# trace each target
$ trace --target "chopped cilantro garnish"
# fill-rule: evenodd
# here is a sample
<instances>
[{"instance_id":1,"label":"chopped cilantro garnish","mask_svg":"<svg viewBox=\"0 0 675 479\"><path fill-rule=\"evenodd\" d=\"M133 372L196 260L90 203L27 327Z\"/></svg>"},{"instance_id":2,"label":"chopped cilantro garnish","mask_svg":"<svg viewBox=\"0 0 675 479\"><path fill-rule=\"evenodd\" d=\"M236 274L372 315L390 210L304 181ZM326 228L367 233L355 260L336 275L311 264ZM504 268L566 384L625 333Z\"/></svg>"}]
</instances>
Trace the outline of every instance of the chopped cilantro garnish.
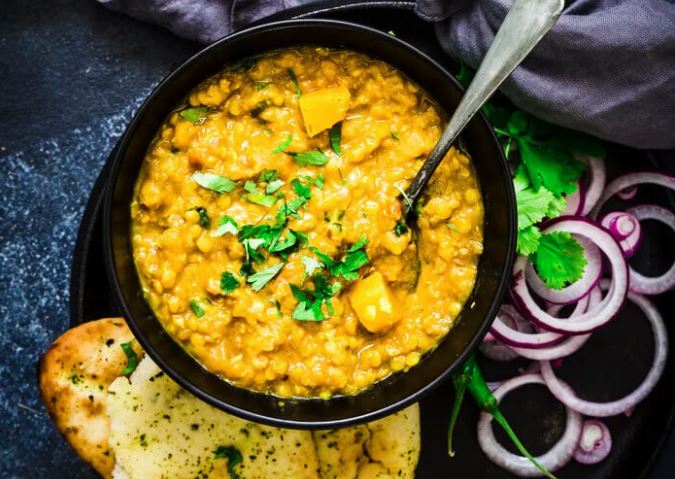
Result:
<instances>
[{"instance_id":1,"label":"chopped cilantro garnish","mask_svg":"<svg viewBox=\"0 0 675 479\"><path fill-rule=\"evenodd\" d=\"M235 290L240 284L239 280L230 272L221 272L220 286L221 290L225 293L229 293Z\"/></svg>"},{"instance_id":2,"label":"chopped cilantro garnish","mask_svg":"<svg viewBox=\"0 0 675 479\"><path fill-rule=\"evenodd\" d=\"M305 276L312 276L316 270L320 269L324 266L314 258L306 255L301 255L301 261L304 266L305 270Z\"/></svg>"},{"instance_id":3,"label":"chopped cilantro garnish","mask_svg":"<svg viewBox=\"0 0 675 479\"><path fill-rule=\"evenodd\" d=\"M254 291L259 291L280 272L283 267L284 267L285 263L281 262L274 265L268 267L258 272L248 276L247 281L251 286Z\"/></svg>"},{"instance_id":4,"label":"chopped cilantro garnish","mask_svg":"<svg viewBox=\"0 0 675 479\"><path fill-rule=\"evenodd\" d=\"M200 318L204 316L205 314L205 310L197 299L193 299L189 301L189 305L192 310L197 317Z\"/></svg>"},{"instance_id":5,"label":"chopped cilantro garnish","mask_svg":"<svg viewBox=\"0 0 675 479\"><path fill-rule=\"evenodd\" d=\"M199 219L198 221L199 225L206 229L209 229L211 225L211 221L207 211L204 207L198 207L194 209L198 214L199 215Z\"/></svg>"},{"instance_id":6,"label":"chopped cilantro garnish","mask_svg":"<svg viewBox=\"0 0 675 479\"><path fill-rule=\"evenodd\" d=\"M290 146L292 142L292 138L293 138L291 134L288 134L284 141L277 146L272 150L272 154L278 154L284 151Z\"/></svg>"},{"instance_id":7,"label":"chopped cilantro garnish","mask_svg":"<svg viewBox=\"0 0 675 479\"><path fill-rule=\"evenodd\" d=\"M265 193L269 195L274 193L279 190L279 189L285 185L284 181L280 179L270 181L266 186L265 189Z\"/></svg>"},{"instance_id":8,"label":"chopped cilantro garnish","mask_svg":"<svg viewBox=\"0 0 675 479\"><path fill-rule=\"evenodd\" d=\"M258 90L263 90L267 88L270 84L270 82L262 81L255 81L255 85Z\"/></svg>"},{"instance_id":9,"label":"chopped cilantro garnish","mask_svg":"<svg viewBox=\"0 0 675 479\"><path fill-rule=\"evenodd\" d=\"M307 200L311 199L311 191L309 185L303 184L300 180L296 178L291 181L291 186L293 190L297 195L299 197L303 198Z\"/></svg>"},{"instance_id":10,"label":"chopped cilantro garnish","mask_svg":"<svg viewBox=\"0 0 675 479\"><path fill-rule=\"evenodd\" d=\"M126 343L121 343L120 346L124 352L127 358L127 363L125 367L121 372L121 375L125 376L129 375L134 372L138 365L138 357L135 351L132 346L133 340Z\"/></svg>"},{"instance_id":11,"label":"chopped cilantro garnish","mask_svg":"<svg viewBox=\"0 0 675 479\"><path fill-rule=\"evenodd\" d=\"M289 68L288 67L287 72L290 78L294 85L296 92L296 97L299 98L301 97L301 91L297 77L293 69Z\"/></svg>"},{"instance_id":12,"label":"chopped cilantro garnish","mask_svg":"<svg viewBox=\"0 0 675 479\"><path fill-rule=\"evenodd\" d=\"M336 260L314 247L310 247L310 249L328 269L332 276L336 277L341 276L348 281L358 279L358 270L370 261L364 249L367 242L365 236L359 239L356 243L349 248L340 260Z\"/></svg>"},{"instance_id":13,"label":"chopped cilantro garnish","mask_svg":"<svg viewBox=\"0 0 675 479\"><path fill-rule=\"evenodd\" d=\"M291 230L289 230L285 238L278 241L268 249L270 253L275 253L284 251L289 249L296 245L298 238L296 234Z\"/></svg>"},{"instance_id":14,"label":"chopped cilantro garnish","mask_svg":"<svg viewBox=\"0 0 675 479\"><path fill-rule=\"evenodd\" d=\"M237 182L216 174L210 173L194 172L191 178L199 185L210 190L220 193L230 193L236 188Z\"/></svg>"},{"instance_id":15,"label":"chopped cilantro garnish","mask_svg":"<svg viewBox=\"0 0 675 479\"><path fill-rule=\"evenodd\" d=\"M194 124L198 124L204 122L206 119L210 110L208 107L202 106L198 106L196 107L191 107L184 109L179 112L179 116L188 121Z\"/></svg>"},{"instance_id":16,"label":"chopped cilantro garnish","mask_svg":"<svg viewBox=\"0 0 675 479\"><path fill-rule=\"evenodd\" d=\"M240 479L240 476L235 468L238 465L243 463L243 458L241 453L238 449L233 446L218 446L213 452L216 459L228 459L227 470L231 479Z\"/></svg>"},{"instance_id":17,"label":"chopped cilantro garnish","mask_svg":"<svg viewBox=\"0 0 675 479\"><path fill-rule=\"evenodd\" d=\"M335 153L339 156L341 156L340 141L341 143L341 134L342 122L338 122L330 128L329 132L329 136L331 147Z\"/></svg>"},{"instance_id":18,"label":"chopped cilantro garnish","mask_svg":"<svg viewBox=\"0 0 675 479\"><path fill-rule=\"evenodd\" d=\"M567 232L557 231L541 235L536 253L534 255L533 262L538 273L548 286L554 289L561 289L567 285L576 281L582 277L587 261L584 255L584 250L580 243Z\"/></svg>"},{"instance_id":19,"label":"chopped cilantro garnish","mask_svg":"<svg viewBox=\"0 0 675 479\"><path fill-rule=\"evenodd\" d=\"M215 231L211 233L211 236L218 237L223 236L229 233L229 234L238 235L238 226L235 220L231 217L226 215L218 222L218 227Z\"/></svg>"},{"instance_id":20,"label":"chopped cilantro garnish","mask_svg":"<svg viewBox=\"0 0 675 479\"><path fill-rule=\"evenodd\" d=\"M256 193L254 194L250 194L244 195L244 199L249 202L255 204L265 207L271 207L277 202L279 198L273 195L268 195L260 193Z\"/></svg>"},{"instance_id":21,"label":"chopped cilantro garnish","mask_svg":"<svg viewBox=\"0 0 675 479\"><path fill-rule=\"evenodd\" d=\"M302 166L306 166L310 165L317 166L322 166L329 162L329 158L322 152L318 150L314 151L299 153L286 153L291 156L297 165Z\"/></svg>"},{"instance_id":22,"label":"chopped cilantro garnish","mask_svg":"<svg viewBox=\"0 0 675 479\"><path fill-rule=\"evenodd\" d=\"M323 189L325 185L325 177L321 174L320 174L315 177L313 177L309 175L301 175L300 177L309 181L320 190L324 190Z\"/></svg>"},{"instance_id":23,"label":"chopped cilantro garnish","mask_svg":"<svg viewBox=\"0 0 675 479\"><path fill-rule=\"evenodd\" d=\"M396 141L400 141L400 137L398 133L394 130L391 130L390 134L393 140L394 139Z\"/></svg>"},{"instance_id":24,"label":"chopped cilantro garnish","mask_svg":"<svg viewBox=\"0 0 675 479\"><path fill-rule=\"evenodd\" d=\"M260 175L257 181L260 182L266 182L268 183L275 180L279 178L279 174L277 170L264 170Z\"/></svg>"},{"instance_id":25,"label":"chopped cilantro garnish","mask_svg":"<svg viewBox=\"0 0 675 479\"><path fill-rule=\"evenodd\" d=\"M448 222L447 225L452 231L458 234L462 234L461 233L454 223L450 222Z\"/></svg>"},{"instance_id":26,"label":"chopped cilantro garnish","mask_svg":"<svg viewBox=\"0 0 675 479\"><path fill-rule=\"evenodd\" d=\"M329 284L327 277L324 274L318 273L312 276L314 283L314 290L307 289L303 289L293 284L289 284L294 297L299 301L296 307L292 314L292 319L303 321L322 321L326 319L322 309L324 303L328 312L331 316L334 312L333 306L330 298L339 292L342 288L342 284L338 281Z\"/></svg>"}]
</instances>

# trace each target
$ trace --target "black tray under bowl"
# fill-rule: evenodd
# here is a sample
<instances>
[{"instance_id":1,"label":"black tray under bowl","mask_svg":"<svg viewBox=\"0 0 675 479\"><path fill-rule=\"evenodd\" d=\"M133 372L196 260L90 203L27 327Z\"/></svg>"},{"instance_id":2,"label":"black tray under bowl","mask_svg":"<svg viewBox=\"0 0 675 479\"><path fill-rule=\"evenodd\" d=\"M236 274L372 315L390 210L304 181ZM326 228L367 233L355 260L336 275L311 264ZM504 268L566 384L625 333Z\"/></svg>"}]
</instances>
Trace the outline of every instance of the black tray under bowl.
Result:
<instances>
[{"instance_id":1,"label":"black tray under bowl","mask_svg":"<svg viewBox=\"0 0 675 479\"><path fill-rule=\"evenodd\" d=\"M650 364L652 342L648 325L636 308L627 305L612 325L596 334L578 353L564 360L559 374L584 397L594 400L610 400L627 394L642 380ZM619 416L605 420L613 434L614 446L609 457L597 466L585 466L572 462L559 471L559 478L646 478L671 429L675 412L675 361L670 354L663 378L651 395L628 416ZM422 449L417 478L464 477L494 479L514 477L490 462L479 448L476 436L478 409L469 402L464 406L456 432L456 457L449 458L446 451L447 425L453 396L451 384L445 383L421 401L422 421ZM111 296L103 261L101 212L103 193L109 170L109 161L104 167L93 189L81 223L73 261L70 289L71 326L99 318L119 315ZM454 65L453 61L442 52L435 40L432 27L414 16L411 2L375 2L352 4L341 2L323 3L302 7L274 16L274 20L311 17L334 18L366 24L395 34L414 44L444 65ZM504 411L523 440L535 454L540 454L556 442L564 425L565 411L542 386L527 386L507 396L503 403ZM662 247L673 240L669 230L647 222L645 240L632 263L639 270L648 274L661 273L673 262L673 248ZM609 178L630 171L647 168L673 168L665 160L674 156L672 152L650 153L610 145L608 158ZM504 379L518 374L529 363L521 360L500 364L478 357L489 380ZM656 187L642 187L635 199L617 206L642 203L659 203L673 208L672 197ZM663 313L675 310L675 295L671 292L653 299ZM668 325L672 345L675 327ZM501 442L513 450L502 436Z\"/></svg>"}]
</instances>

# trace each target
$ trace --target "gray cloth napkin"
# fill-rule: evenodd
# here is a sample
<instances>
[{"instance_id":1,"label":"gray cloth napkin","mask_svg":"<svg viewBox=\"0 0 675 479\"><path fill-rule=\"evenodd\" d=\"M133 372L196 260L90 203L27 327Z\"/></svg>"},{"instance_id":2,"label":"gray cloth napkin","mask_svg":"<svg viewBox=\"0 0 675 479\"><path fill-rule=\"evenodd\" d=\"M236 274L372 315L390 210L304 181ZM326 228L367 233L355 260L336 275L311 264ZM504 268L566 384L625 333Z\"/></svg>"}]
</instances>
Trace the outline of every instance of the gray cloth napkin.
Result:
<instances>
[{"instance_id":1,"label":"gray cloth napkin","mask_svg":"<svg viewBox=\"0 0 675 479\"><path fill-rule=\"evenodd\" d=\"M675 5L665 0L572 0L555 26L500 89L519 107L550 122L592 134L604 139L639 148L675 148ZM168 28L179 36L203 42L211 42L266 16L312 0L96 0L110 8ZM425 20L436 22L436 32L442 47L453 57L476 68L487 49L513 0L417 0L416 13Z\"/></svg>"}]
</instances>

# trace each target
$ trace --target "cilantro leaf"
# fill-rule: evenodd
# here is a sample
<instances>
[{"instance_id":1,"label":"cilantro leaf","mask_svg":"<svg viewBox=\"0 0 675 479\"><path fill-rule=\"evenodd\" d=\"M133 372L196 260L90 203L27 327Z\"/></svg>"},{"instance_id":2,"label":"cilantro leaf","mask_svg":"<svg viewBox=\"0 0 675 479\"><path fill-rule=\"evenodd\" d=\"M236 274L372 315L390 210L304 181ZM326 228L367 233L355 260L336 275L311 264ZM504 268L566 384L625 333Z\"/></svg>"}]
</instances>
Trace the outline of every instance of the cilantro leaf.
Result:
<instances>
[{"instance_id":1,"label":"cilantro leaf","mask_svg":"<svg viewBox=\"0 0 675 479\"><path fill-rule=\"evenodd\" d=\"M277 242L269 248L269 252L272 253L281 252L291 248L296 245L297 239L297 235L291 230L289 230L286 236L283 240Z\"/></svg>"},{"instance_id":2,"label":"cilantro leaf","mask_svg":"<svg viewBox=\"0 0 675 479\"><path fill-rule=\"evenodd\" d=\"M325 177L321 174L320 174L315 177L313 177L309 175L301 175L300 177L309 181L320 190L324 190L323 189L325 185Z\"/></svg>"},{"instance_id":3,"label":"cilantro leaf","mask_svg":"<svg viewBox=\"0 0 675 479\"><path fill-rule=\"evenodd\" d=\"M303 198L307 200L311 199L311 191L309 186L304 184L297 178L291 181L291 186L293 190L297 195L298 197Z\"/></svg>"},{"instance_id":4,"label":"cilantro leaf","mask_svg":"<svg viewBox=\"0 0 675 479\"><path fill-rule=\"evenodd\" d=\"M336 263L336 262L326 254L322 252L317 248L313 246L309 248L319 259L323 264L329 268L335 267Z\"/></svg>"},{"instance_id":5,"label":"cilantro leaf","mask_svg":"<svg viewBox=\"0 0 675 479\"><path fill-rule=\"evenodd\" d=\"M538 227L532 225L518 230L517 239L517 250L519 254L526 255L530 255L536 252L539 246L539 241L541 234Z\"/></svg>"},{"instance_id":6,"label":"cilantro leaf","mask_svg":"<svg viewBox=\"0 0 675 479\"><path fill-rule=\"evenodd\" d=\"M221 193L230 193L236 188L237 182L216 174L196 172L192 174L192 179L199 185L207 189Z\"/></svg>"},{"instance_id":7,"label":"cilantro leaf","mask_svg":"<svg viewBox=\"0 0 675 479\"><path fill-rule=\"evenodd\" d=\"M341 156L340 141L341 143L341 134L342 122L338 122L330 128L329 133L329 138L331 147L335 153L339 156Z\"/></svg>"},{"instance_id":8,"label":"cilantro leaf","mask_svg":"<svg viewBox=\"0 0 675 479\"><path fill-rule=\"evenodd\" d=\"M296 92L296 97L299 98L301 97L301 91L297 77L293 69L289 68L288 67L287 72L290 78L294 85Z\"/></svg>"},{"instance_id":9,"label":"cilantro leaf","mask_svg":"<svg viewBox=\"0 0 675 479\"><path fill-rule=\"evenodd\" d=\"M393 130L391 130L390 133L391 138L396 141L400 141L400 137L397 131Z\"/></svg>"},{"instance_id":10,"label":"cilantro leaf","mask_svg":"<svg viewBox=\"0 0 675 479\"><path fill-rule=\"evenodd\" d=\"M192 310L197 317L200 318L204 316L205 314L205 310L197 299L193 299L189 301L189 305Z\"/></svg>"},{"instance_id":11,"label":"cilantro leaf","mask_svg":"<svg viewBox=\"0 0 675 479\"><path fill-rule=\"evenodd\" d=\"M293 138L291 134L288 134L284 141L277 146L272 150L272 154L278 154L283 152L290 146L292 142L292 138Z\"/></svg>"},{"instance_id":12,"label":"cilantro leaf","mask_svg":"<svg viewBox=\"0 0 675 479\"><path fill-rule=\"evenodd\" d=\"M213 452L215 458L220 459L228 459L227 469L230 479L240 479L240 476L234 467L243 463L243 458L241 453L238 449L233 446L218 446Z\"/></svg>"},{"instance_id":13,"label":"cilantro leaf","mask_svg":"<svg viewBox=\"0 0 675 479\"><path fill-rule=\"evenodd\" d=\"M204 207L199 207L195 208L195 210L198 214L199 215L199 219L198 221L199 225L206 229L209 229L211 225L211 221L207 211Z\"/></svg>"},{"instance_id":14,"label":"cilantro leaf","mask_svg":"<svg viewBox=\"0 0 675 479\"><path fill-rule=\"evenodd\" d=\"M221 290L225 293L229 293L233 291L238 287L239 287L240 283L232 273L228 272L221 273L220 286Z\"/></svg>"},{"instance_id":15,"label":"cilantro leaf","mask_svg":"<svg viewBox=\"0 0 675 479\"><path fill-rule=\"evenodd\" d=\"M235 220L231 216L225 215L218 223L218 228L210 234L214 237L219 237L229 233L229 234L238 235L238 226Z\"/></svg>"},{"instance_id":16,"label":"cilantro leaf","mask_svg":"<svg viewBox=\"0 0 675 479\"><path fill-rule=\"evenodd\" d=\"M270 181L266 186L265 189L265 193L268 195L272 194L279 190L279 189L285 185L284 181L280 179Z\"/></svg>"},{"instance_id":17,"label":"cilantro leaf","mask_svg":"<svg viewBox=\"0 0 675 479\"><path fill-rule=\"evenodd\" d=\"M127 363L125 367L120 374L124 376L130 375L137 368L138 364L138 357L135 351L131 345L133 342L133 340L126 343L121 343L120 346L124 352L127 358Z\"/></svg>"},{"instance_id":18,"label":"cilantro leaf","mask_svg":"<svg viewBox=\"0 0 675 479\"><path fill-rule=\"evenodd\" d=\"M248 276L247 281L251 286L254 291L259 291L279 273L283 267L284 267L285 263L281 262L274 265L268 267L258 272Z\"/></svg>"},{"instance_id":19,"label":"cilantro leaf","mask_svg":"<svg viewBox=\"0 0 675 479\"><path fill-rule=\"evenodd\" d=\"M313 257L302 255L301 257L301 261L305 269L305 276L312 276L316 270L320 269L324 266Z\"/></svg>"},{"instance_id":20,"label":"cilantro leaf","mask_svg":"<svg viewBox=\"0 0 675 479\"><path fill-rule=\"evenodd\" d=\"M547 188L540 187L538 191L528 188L517 192L516 197L518 216L518 228L522 229L532 225L536 224L546 217L549 210L549 206L554 200L554 196Z\"/></svg>"},{"instance_id":21,"label":"cilantro leaf","mask_svg":"<svg viewBox=\"0 0 675 479\"><path fill-rule=\"evenodd\" d=\"M179 116L188 121L194 124L198 124L203 123L206 119L209 112L209 108L204 106L198 106L196 107L191 107L184 109L179 112Z\"/></svg>"},{"instance_id":22,"label":"cilantro leaf","mask_svg":"<svg viewBox=\"0 0 675 479\"><path fill-rule=\"evenodd\" d=\"M291 318L300 321L322 321L326 319L321 309L322 303L320 299L308 302L298 302L292 314Z\"/></svg>"},{"instance_id":23,"label":"cilantro leaf","mask_svg":"<svg viewBox=\"0 0 675 479\"><path fill-rule=\"evenodd\" d=\"M359 249L361 249L367 245L368 241L369 240L363 235L346 251L349 252L354 252Z\"/></svg>"},{"instance_id":24,"label":"cilantro leaf","mask_svg":"<svg viewBox=\"0 0 675 479\"><path fill-rule=\"evenodd\" d=\"M584 255L584 249L576 239L568 232L558 231L544 234L539 238L539 245L535 254L533 262L539 275L550 288L561 289L567 285L576 281L582 277L587 261Z\"/></svg>"},{"instance_id":25,"label":"cilantro leaf","mask_svg":"<svg viewBox=\"0 0 675 479\"><path fill-rule=\"evenodd\" d=\"M556 195L573 193L577 187L577 182L585 169L585 165L572 157L570 153L540 144L534 144L522 138L517 139L522 161L534 189L538 190L542 185Z\"/></svg>"},{"instance_id":26,"label":"cilantro leaf","mask_svg":"<svg viewBox=\"0 0 675 479\"><path fill-rule=\"evenodd\" d=\"M291 153L287 152L286 154L290 155L298 166L305 166L309 165L318 166L322 166L328 163L329 159L322 151L317 150L315 151L306 152L298 153Z\"/></svg>"},{"instance_id":27,"label":"cilantro leaf","mask_svg":"<svg viewBox=\"0 0 675 479\"><path fill-rule=\"evenodd\" d=\"M273 181L279 178L279 174L277 170L264 170L260 175L257 181L260 182L266 182L268 183Z\"/></svg>"},{"instance_id":28,"label":"cilantro leaf","mask_svg":"<svg viewBox=\"0 0 675 479\"><path fill-rule=\"evenodd\" d=\"M254 193L252 194L248 194L243 197L245 201L265 207L269 208L273 206L277 202L279 198L277 196L264 194L260 193Z\"/></svg>"}]
</instances>

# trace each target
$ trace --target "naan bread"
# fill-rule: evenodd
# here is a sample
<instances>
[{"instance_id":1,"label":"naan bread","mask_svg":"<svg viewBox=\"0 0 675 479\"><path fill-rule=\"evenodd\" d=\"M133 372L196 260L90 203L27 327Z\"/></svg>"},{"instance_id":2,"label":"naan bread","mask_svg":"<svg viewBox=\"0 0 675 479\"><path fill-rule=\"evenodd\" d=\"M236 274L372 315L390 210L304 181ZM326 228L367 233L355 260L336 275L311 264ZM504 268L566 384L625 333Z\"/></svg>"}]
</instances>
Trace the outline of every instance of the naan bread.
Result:
<instances>
[{"instance_id":1,"label":"naan bread","mask_svg":"<svg viewBox=\"0 0 675 479\"><path fill-rule=\"evenodd\" d=\"M345 429L313 432L313 437L319 457L322 479L410 479L414 478L420 450L419 406L416 404L393 415L371 423Z\"/></svg>"},{"instance_id":2,"label":"naan bread","mask_svg":"<svg viewBox=\"0 0 675 479\"><path fill-rule=\"evenodd\" d=\"M70 330L57 339L43 356L39 365L39 386L42 399L50 416L60 432L81 458L91 465L105 478L111 478L115 460L108 447L109 421L105 411L105 400L109 386L126 366L127 358L119 344L133 340L133 335L122 318L108 318L86 323ZM140 358L142 351L134 340L133 346Z\"/></svg>"},{"instance_id":3,"label":"naan bread","mask_svg":"<svg viewBox=\"0 0 675 479\"><path fill-rule=\"evenodd\" d=\"M158 479L229 478L226 458L218 459L214 453L218 447L233 447L242 454L243 462L233 468L244 479L319 479L317 457L310 432L269 427L243 420L222 412L191 395L166 376L150 359L146 357L129 380L123 377L119 378L110 386L107 403L110 420L110 445L118 465L132 479Z\"/></svg>"},{"instance_id":4,"label":"naan bread","mask_svg":"<svg viewBox=\"0 0 675 479\"><path fill-rule=\"evenodd\" d=\"M110 318L86 323L70 330L56 340L40 361L39 378L41 396L58 429L78 454L105 478L124 479L175 479L199 477L205 479L229 479L228 459L214 455L218 447L233 447L242 454L242 463L233 467L242 479L413 479L420 449L419 412L417 404L388 418L368 424L340 430L315 432L279 429L248 422L222 412L193 397L164 375L149 358L143 359L130 379L119 376L128 361L120 345L134 339L122 318ZM143 354L135 340L132 345L140 358Z\"/></svg>"}]
</instances>

